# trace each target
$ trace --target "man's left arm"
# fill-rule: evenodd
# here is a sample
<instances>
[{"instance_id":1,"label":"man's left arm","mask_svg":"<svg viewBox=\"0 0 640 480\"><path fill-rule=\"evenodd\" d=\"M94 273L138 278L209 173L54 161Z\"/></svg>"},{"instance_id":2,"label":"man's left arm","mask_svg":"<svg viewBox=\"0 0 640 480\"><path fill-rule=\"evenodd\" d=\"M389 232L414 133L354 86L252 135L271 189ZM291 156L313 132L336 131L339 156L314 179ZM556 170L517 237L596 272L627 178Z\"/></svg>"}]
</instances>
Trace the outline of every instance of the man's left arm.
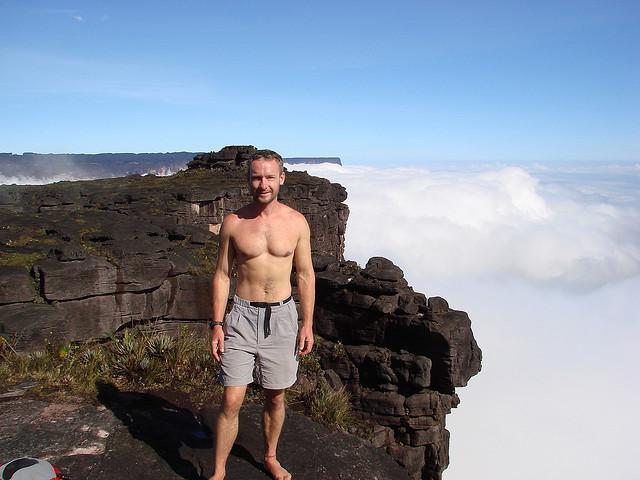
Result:
<instances>
[{"instance_id":1,"label":"man's left arm","mask_svg":"<svg viewBox=\"0 0 640 480\"><path fill-rule=\"evenodd\" d=\"M315 274L312 263L310 237L310 230L306 220L301 214L300 233L294 254L294 258L296 271L296 281L301 305L302 321L298 335L298 355L302 356L311 352L314 343L313 334L313 315L315 300Z\"/></svg>"}]
</instances>

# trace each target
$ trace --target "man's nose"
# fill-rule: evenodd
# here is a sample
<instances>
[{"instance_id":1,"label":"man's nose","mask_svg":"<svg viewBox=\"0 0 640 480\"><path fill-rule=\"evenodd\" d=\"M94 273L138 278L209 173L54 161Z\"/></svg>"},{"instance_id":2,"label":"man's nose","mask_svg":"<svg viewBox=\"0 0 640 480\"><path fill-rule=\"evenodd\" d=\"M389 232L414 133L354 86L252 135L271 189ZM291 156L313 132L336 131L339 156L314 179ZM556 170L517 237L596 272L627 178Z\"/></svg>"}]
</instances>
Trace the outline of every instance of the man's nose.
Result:
<instances>
[{"instance_id":1,"label":"man's nose","mask_svg":"<svg viewBox=\"0 0 640 480\"><path fill-rule=\"evenodd\" d=\"M267 179L263 177L260 181L260 189L261 187L263 189L267 187L268 183L267 184Z\"/></svg>"}]
</instances>

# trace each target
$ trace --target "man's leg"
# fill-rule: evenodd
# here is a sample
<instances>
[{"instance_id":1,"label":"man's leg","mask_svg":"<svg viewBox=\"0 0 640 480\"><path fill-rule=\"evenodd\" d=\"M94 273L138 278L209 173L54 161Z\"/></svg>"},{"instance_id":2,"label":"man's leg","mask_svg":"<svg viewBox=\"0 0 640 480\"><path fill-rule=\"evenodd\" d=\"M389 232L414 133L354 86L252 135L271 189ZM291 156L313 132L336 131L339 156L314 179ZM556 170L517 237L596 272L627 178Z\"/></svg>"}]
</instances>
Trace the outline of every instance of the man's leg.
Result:
<instances>
[{"instance_id":1,"label":"man's leg","mask_svg":"<svg viewBox=\"0 0 640 480\"><path fill-rule=\"evenodd\" d=\"M236 438L238 431L238 422L239 412L242 405L246 390L246 386L229 386L224 388L223 399L222 403L216 424L216 433L214 465L214 476L209 480L221 480L225 478L225 470L227 460Z\"/></svg>"},{"instance_id":2,"label":"man's leg","mask_svg":"<svg viewBox=\"0 0 640 480\"><path fill-rule=\"evenodd\" d=\"M266 469L272 476L276 480L287 480L291 479L291 475L281 466L276 457L276 453L278 441L284 421L285 415L285 392L283 389L277 390L264 389L265 400L262 420L263 424L264 443L265 445L264 464Z\"/></svg>"}]
</instances>

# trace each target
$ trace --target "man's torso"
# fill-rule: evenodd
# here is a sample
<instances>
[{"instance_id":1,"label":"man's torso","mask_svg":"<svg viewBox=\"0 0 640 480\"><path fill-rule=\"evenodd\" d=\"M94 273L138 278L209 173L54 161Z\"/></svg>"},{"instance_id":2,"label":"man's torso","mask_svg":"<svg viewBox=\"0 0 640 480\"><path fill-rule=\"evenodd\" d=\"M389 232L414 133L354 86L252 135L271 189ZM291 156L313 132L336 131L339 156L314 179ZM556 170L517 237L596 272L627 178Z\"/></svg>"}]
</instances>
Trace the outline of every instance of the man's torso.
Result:
<instances>
[{"instance_id":1,"label":"man's torso","mask_svg":"<svg viewBox=\"0 0 640 480\"><path fill-rule=\"evenodd\" d=\"M238 274L236 293L239 297L253 301L273 302L282 300L291 295L291 286L290 279L294 252L300 235L299 214L290 208L280 204L277 212L266 219L260 216L254 217L241 215L241 210L235 219L233 231L231 233L231 241L234 251Z\"/></svg>"}]
</instances>

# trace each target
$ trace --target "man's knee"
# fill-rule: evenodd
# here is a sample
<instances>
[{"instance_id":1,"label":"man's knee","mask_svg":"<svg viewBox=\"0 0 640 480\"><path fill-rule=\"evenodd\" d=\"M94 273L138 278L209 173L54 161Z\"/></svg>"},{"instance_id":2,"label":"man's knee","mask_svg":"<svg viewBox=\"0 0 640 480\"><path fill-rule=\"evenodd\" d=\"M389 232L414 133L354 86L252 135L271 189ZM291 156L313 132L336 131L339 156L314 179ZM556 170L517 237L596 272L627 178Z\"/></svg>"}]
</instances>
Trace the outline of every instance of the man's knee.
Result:
<instances>
[{"instance_id":1,"label":"man's knee","mask_svg":"<svg viewBox=\"0 0 640 480\"><path fill-rule=\"evenodd\" d=\"M274 390L264 389L265 402L264 403L266 409L276 409L283 408L285 404L285 390Z\"/></svg>"},{"instance_id":2,"label":"man's knee","mask_svg":"<svg viewBox=\"0 0 640 480\"><path fill-rule=\"evenodd\" d=\"M241 387L225 387L221 409L222 413L228 416L236 416L239 412L243 402L246 388L246 385Z\"/></svg>"}]
</instances>

